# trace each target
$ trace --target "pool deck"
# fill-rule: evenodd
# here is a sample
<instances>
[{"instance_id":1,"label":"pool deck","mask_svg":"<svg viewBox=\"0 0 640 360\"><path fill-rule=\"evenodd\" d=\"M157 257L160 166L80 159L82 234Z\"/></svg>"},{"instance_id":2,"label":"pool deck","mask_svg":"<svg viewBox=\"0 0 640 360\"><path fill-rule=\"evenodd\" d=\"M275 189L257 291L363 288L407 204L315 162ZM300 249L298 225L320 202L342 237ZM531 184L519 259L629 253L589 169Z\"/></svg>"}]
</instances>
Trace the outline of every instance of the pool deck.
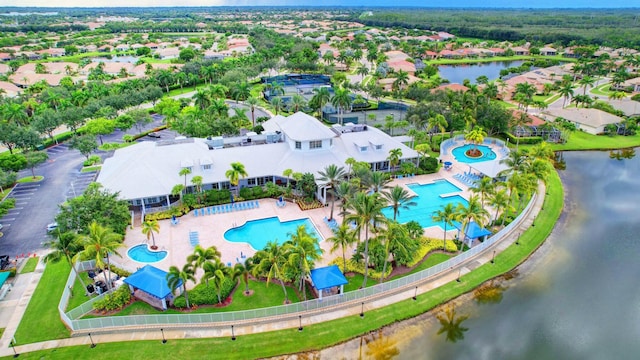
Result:
<instances>
[{"instance_id":1,"label":"pool deck","mask_svg":"<svg viewBox=\"0 0 640 360\"><path fill-rule=\"evenodd\" d=\"M312 210L302 211L296 204L288 203L283 207L278 207L276 199L261 199L259 208L249 209L217 214L194 216L193 211L179 218L179 224L172 225L170 219L159 221L160 231L155 237L158 249L169 251L166 258L151 265L167 271L172 264L181 268L186 262L186 258L194 251L189 239L190 232L197 232L200 246L206 247L215 246L221 253L221 259L224 263L233 265L242 260L242 256L252 257L256 251L247 243L228 242L223 236L227 230L242 225L246 222L275 216L284 221L309 218L321 236L320 247L324 250L323 257L315 266L325 266L333 259L341 257L341 251L329 252L332 244L324 240L334 235L323 219L330 216L330 206ZM452 175L468 171L468 165L456 162L452 155L444 155L441 160L454 162L451 170L440 169L438 173L394 179L389 186L401 185L413 193L406 185L411 184L426 184L443 179L448 181L463 189L457 193L467 200L471 194L467 186L453 177ZM122 257L114 256L113 261L132 270L142 267L146 264L134 261L127 256L127 249L142 243L150 243L139 227L127 230L125 245L119 252ZM443 230L438 227L425 228L424 235L433 238L443 238ZM334 216L340 223L339 202L335 204ZM447 238L455 237L456 229L448 230ZM346 253L350 255L354 249L348 249ZM486 208L492 214L492 209ZM201 277L199 272L196 277Z\"/></svg>"}]
</instances>

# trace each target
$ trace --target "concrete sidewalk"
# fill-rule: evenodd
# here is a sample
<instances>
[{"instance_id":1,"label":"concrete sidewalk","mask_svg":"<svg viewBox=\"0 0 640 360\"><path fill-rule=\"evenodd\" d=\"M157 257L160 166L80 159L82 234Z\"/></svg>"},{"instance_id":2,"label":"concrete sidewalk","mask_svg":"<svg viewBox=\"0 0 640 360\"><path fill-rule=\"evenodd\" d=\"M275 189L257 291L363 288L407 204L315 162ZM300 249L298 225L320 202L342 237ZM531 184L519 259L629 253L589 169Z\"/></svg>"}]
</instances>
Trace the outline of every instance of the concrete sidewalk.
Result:
<instances>
[{"instance_id":1,"label":"concrete sidewalk","mask_svg":"<svg viewBox=\"0 0 640 360\"><path fill-rule=\"evenodd\" d=\"M518 225L511 230L502 240L475 257L469 259L459 266L453 267L444 273L437 275L416 287L412 285L391 295L380 296L370 301L365 301L364 305L359 302L334 309L325 309L321 312L302 317L302 326L328 321L349 316L359 315L363 309L365 318L368 311L390 305L413 297L416 293L419 295L456 280L476 268L491 261L496 254L501 252L517 241L520 235L530 227L534 221L544 202L544 196L537 196L534 204ZM163 337L159 325L157 329L151 330L129 331L121 333L113 333L97 334L89 336L83 335L69 338L22 345L17 345L15 349L18 353L22 353L69 346L90 346L91 342L98 343L149 340L161 341ZM8 356L13 355L13 350L9 347L10 341L13 337L39 279L42 275L43 265L39 264L37 269L32 275L23 295L17 305L0 341L0 356ZM234 332L235 336L286 329L298 328L301 324L297 314L281 321L276 321L265 323L247 323L234 325ZM169 340L175 339L196 338L232 337L231 324L228 329L195 328L191 329L165 329L164 334L165 338ZM538 187L538 194L545 194L545 185L541 183Z\"/></svg>"}]
</instances>

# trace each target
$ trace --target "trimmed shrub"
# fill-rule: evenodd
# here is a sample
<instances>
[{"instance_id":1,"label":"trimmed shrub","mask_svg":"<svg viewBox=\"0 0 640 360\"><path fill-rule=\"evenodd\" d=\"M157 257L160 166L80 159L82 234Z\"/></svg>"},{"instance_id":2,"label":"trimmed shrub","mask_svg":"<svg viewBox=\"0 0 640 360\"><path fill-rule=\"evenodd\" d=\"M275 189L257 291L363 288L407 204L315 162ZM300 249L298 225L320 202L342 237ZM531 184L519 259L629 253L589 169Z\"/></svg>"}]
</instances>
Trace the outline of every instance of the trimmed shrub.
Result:
<instances>
[{"instance_id":1,"label":"trimmed shrub","mask_svg":"<svg viewBox=\"0 0 640 360\"><path fill-rule=\"evenodd\" d=\"M426 157L421 158L419 163L419 167L423 172L427 174L436 172L439 166L437 158L433 157Z\"/></svg>"},{"instance_id":2,"label":"trimmed shrub","mask_svg":"<svg viewBox=\"0 0 640 360\"><path fill-rule=\"evenodd\" d=\"M211 279L208 288L205 283L199 284L191 290L188 291L189 301L190 305L212 305L218 304L217 290L212 283ZM222 301L229 297L236 285L238 281L233 281L229 278L223 285L221 292L221 297ZM178 308L186 308L186 301L183 294L174 299L174 306Z\"/></svg>"},{"instance_id":3,"label":"trimmed shrub","mask_svg":"<svg viewBox=\"0 0 640 360\"><path fill-rule=\"evenodd\" d=\"M130 302L131 298L129 287L127 285L123 285L111 294L107 294L103 299L96 301L93 305L94 309L99 310L109 311L118 310L122 308Z\"/></svg>"}]
</instances>

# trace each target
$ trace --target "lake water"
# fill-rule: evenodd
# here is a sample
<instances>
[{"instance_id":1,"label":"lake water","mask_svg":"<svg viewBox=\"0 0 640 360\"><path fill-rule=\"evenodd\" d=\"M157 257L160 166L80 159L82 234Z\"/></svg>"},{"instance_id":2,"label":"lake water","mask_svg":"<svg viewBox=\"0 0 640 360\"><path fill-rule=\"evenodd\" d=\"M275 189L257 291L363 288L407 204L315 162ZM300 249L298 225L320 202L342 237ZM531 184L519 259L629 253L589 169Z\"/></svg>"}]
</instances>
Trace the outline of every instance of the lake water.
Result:
<instances>
[{"instance_id":1,"label":"lake water","mask_svg":"<svg viewBox=\"0 0 640 360\"><path fill-rule=\"evenodd\" d=\"M440 77L449 80L450 83L457 83L462 84L465 79L469 79L472 84L475 84L478 77L484 75L491 81L498 79L500 75L500 70L512 67L517 67L522 65L525 61L519 60L517 61L509 61L493 62L450 65L442 65L438 66Z\"/></svg>"},{"instance_id":2,"label":"lake water","mask_svg":"<svg viewBox=\"0 0 640 360\"><path fill-rule=\"evenodd\" d=\"M519 268L517 278L505 282L501 300L492 304L479 304L469 295L455 307L454 319L463 320L449 334L458 341L446 341L446 333L437 334L442 327L434 315L428 314L402 323L394 329L369 335L321 352L322 359L338 354L345 359L357 359L360 354L374 353L397 354L385 358L406 359L635 359L640 356L640 212L640 193L635 188L640 177L640 158L612 160L607 152L574 152L564 154L566 169L561 175L566 191L565 211L549 239L532 258ZM435 312L442 316L444 310Z\"/></svg>"}]
</instances>

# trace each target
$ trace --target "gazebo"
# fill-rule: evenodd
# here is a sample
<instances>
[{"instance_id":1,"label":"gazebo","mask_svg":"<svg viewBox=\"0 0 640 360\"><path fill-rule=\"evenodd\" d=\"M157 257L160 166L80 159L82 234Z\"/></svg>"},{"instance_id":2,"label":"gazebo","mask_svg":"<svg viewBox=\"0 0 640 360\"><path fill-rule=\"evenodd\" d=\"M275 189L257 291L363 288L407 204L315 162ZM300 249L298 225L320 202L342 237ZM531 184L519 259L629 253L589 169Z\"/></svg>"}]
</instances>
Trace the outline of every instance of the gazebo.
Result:
<instances>
[{"instance_id":1,"label":"gazebo","mask_svg":"<svg viewBox=\"0 0 640 360\"><path fill-rule=\"evenodd\" d=\"M485 236L492 235L490 231L482 227L474 221L470 221L467 225L463 241L468 239L468 244L470 248L472 243L474 239L480 239L480 241L483 241ZM458 230L458 235L462 230L462 224L458 222L454 221L453 224Z\"/></svg>"},{"instance_id":2,"label":"gazebo","mask_svg":"<svg viewBox=\"0 0 640 360\"><path fill-rule=\"evenodd\" d=\"M331 289L340 286L339 292L341 295L344 291L343 286L348 283L347 279L344 276L337 265L332 265L325 267L312 269L310 274L312 282L319 295L319 299L321 300L323 296L323 292L327 291L330 296L331 294Z\"/></svg>"},{"instance_id":3,"label":"gazebo","mask_svg":"<svg viewBox=\"0 0 640 360\"><path fill-rule=\"evenodd\" d=\"M172 301L173 299L172 289L169 288L167 281L167 272L149 265L146 265L124 280L129 287L133 295L137 298L150 304L155 307L163 310L167 310L167 300ZM182 286L181 280L177 286L178 287Z\"/></svg>"}]
</instances>

